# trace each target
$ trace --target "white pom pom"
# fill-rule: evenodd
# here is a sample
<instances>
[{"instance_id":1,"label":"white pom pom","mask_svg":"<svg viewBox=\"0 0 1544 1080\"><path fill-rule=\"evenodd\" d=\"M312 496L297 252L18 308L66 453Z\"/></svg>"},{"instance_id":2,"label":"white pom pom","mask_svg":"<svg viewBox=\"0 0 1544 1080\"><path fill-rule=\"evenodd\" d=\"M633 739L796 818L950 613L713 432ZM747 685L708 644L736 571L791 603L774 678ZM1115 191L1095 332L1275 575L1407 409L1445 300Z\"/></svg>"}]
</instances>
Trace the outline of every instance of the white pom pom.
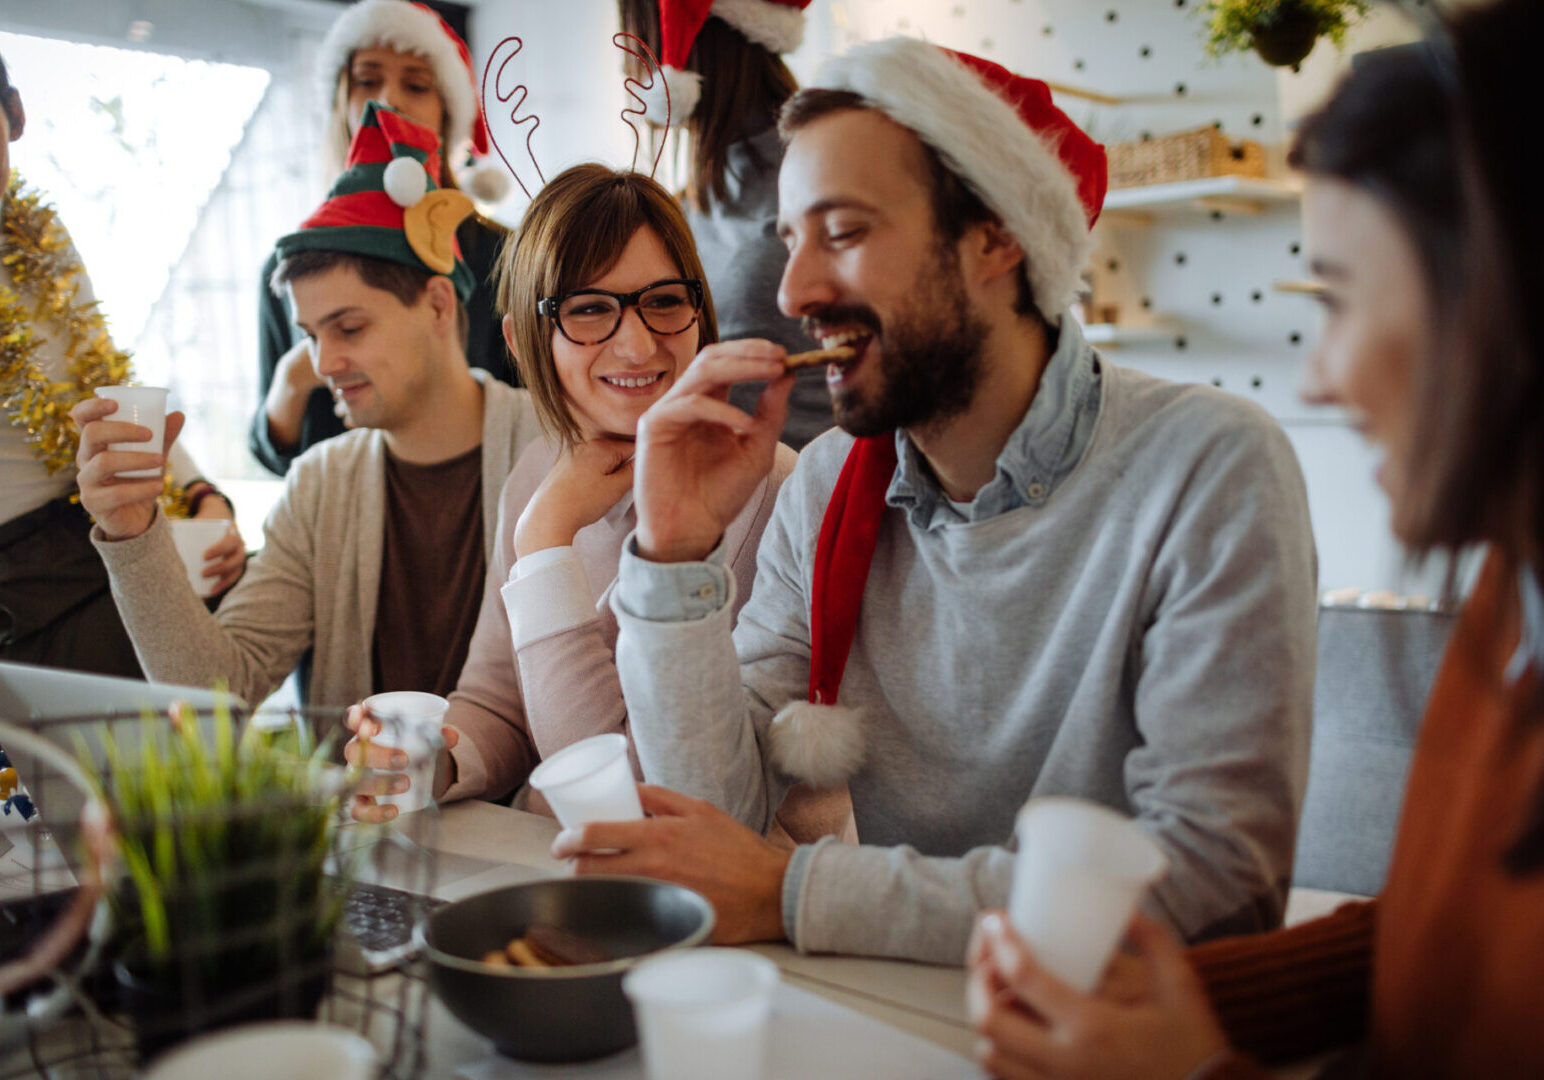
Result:
<instances>
[{"instance_id":1,"label":"white pom pom","mask_svg":"<svg viewBox=\"0 0 1544 1080\"><path fill-rule=\"evenodd\" d=\"M814 704L806 701L794 701L783 707L774 718L769 733L770 747L774 763L787 774L806 780L818 788L831 788L846 782L862 763L864 752L861 710L842 706Z\"/></svg>"},{"instance_id":2,"label":"white pom pom","mask_svg":"<svg viewBox=\"0 0 1544 1080\"><path fill-rule=\"evenodd\" d=\"M410 157L403 156L395 158L386 165L383 176L384 189L394 203L404 208L415 206L425 195L428 189L428 176L422 164Z\"/></svg>"},{"instance_id":3,"label":"white pom pom","mask_svg":"<svg viewBox=\"0 0 1544 1080\"><path fill-rule=\"evenodd\" d=\"M667 117L665 83L669 88L669 116L672 129L683 126L698 104L701 92L701 76L694 72L668 67L663 69L662 78L657 76L651 89L637 88L637 93L644 103L649 121L657 125L663 126Z\"/></svg>"},{"instance_id":4,"label":"white pom pom","mask_svg":"<svg viewBox=\"0 0 1544 1080\"><path fill-rule=\"evenodd\" d=\"M502 164L497 162L490 163L484 158L460 173L457 178L465 192L477 201L487 204L497 204L508 194L512 186L509 174Z\"/></svg>"}]
</instances>

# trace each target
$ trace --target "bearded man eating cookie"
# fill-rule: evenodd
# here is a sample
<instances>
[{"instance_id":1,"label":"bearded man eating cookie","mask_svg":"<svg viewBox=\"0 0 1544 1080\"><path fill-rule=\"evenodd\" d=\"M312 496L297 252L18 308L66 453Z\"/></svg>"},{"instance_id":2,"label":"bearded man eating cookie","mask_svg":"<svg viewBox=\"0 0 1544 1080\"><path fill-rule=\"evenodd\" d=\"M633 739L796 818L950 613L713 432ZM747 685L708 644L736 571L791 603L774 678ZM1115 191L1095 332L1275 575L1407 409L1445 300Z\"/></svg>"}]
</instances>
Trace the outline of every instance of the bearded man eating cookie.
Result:
<instances>
[{"instance_id":1,"label":"bearded man eating cookie","mask_svg":"<svg viewBox=\"0 0 1544 1080\"><path fill-rule=\"evenodd\" d=\"M975 910L1005 902L1011 871L1014 814L1031 795L1080 795L1135 816L1167 853L1171 872L1155 891L1152 909L1190 940L1275 926L1282 915L1306 770L1314 652L1315 561L1301 472L1283 431L1256 407L1206 387L1174 385L1109 364L1087 344L1068 313L1105 187L1104 152L1053 106L1046 85L909 38L866 44L832 63L784 109L779 224L790 252L779 303L825 345L853 353L827 367L838 429L811 443L782 491L761 545L756 583L731 636L732 581L715 546L771 460L790 383L779 347L762 342L713 345L639 424L635 481L638 521L611 601L621 623L617 657L651 818L563 832L553 848L584 872L640 873L693 885L715 902L720 942L787 938L800 949L960 963ZM785 790L798 779L849 789L860 845L821 840L788 853L760 839ZM726 404L728 386L768 381L755 416Z\"/></svg>"}]
</instances>

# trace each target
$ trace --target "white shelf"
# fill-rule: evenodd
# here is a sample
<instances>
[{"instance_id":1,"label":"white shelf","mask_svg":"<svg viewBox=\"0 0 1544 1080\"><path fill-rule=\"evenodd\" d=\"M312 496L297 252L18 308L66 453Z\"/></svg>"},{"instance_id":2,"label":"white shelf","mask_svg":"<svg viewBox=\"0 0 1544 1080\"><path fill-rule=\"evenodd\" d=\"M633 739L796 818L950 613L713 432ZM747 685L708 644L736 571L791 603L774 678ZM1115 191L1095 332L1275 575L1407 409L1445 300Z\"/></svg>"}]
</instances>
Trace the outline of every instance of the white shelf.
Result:
<instances>
[{"instance_id":1,"label":"white shelf","mask_svg":"<svg viewBox=\"0 0 1544 1080\"><path fill-rule=\"evenodd\" d=\"M1153 325L1130 325L1103 323L1095 323L1082 326L1083 337L1091 344L1113 347L1154 343L1171 340L1176 335L1174 330L1163 326Z\"/></svg>"},{"instance_id":2,"label":"white shelf","mask_svg":"<svg viewBox=\"0 0 1544 1080\"><path fill-rule=\"evenodd\" d=\"M1104 210L1152 209L1181 207L1192 204L1202 209L1229 209L1259 212L1265 203L1291 201L1299 198L1302 190L1301 183L1293 180L1272 180L1225 176L1112 190L1106 195Z\"/></svg>"}]
</instances>

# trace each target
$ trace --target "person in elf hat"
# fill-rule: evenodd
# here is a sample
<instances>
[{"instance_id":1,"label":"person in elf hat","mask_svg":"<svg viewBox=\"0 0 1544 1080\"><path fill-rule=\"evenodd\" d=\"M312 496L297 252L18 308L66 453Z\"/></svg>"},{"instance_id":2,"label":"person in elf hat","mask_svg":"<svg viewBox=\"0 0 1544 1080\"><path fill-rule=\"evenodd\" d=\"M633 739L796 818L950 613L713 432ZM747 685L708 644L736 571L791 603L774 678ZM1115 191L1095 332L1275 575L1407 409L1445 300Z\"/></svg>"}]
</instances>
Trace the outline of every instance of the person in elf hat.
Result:
<instances>
[{"instance_id":1,"label":"person in elf hat","mask_svg":"<svg viewBox=\"0 0 1544 1080\"><path fill-rule=\"evenodd\" d=\"M90 519L76 500L74 431L67 412L77 399L90 398L96 387L124 381L130 375L128 354L116 348L98 309L90 278L62 221L40 194L10 172L10 142L21 139L27 119L20 90L11 84L4 60L0 57L0 402L6 403L0 418L0 659L138 678L144 674L113 602L105 570L89 542ZM196 517L233 520L231 503L204 478L186 450L178 447L170 457L170 472L179 508ZM211 548L205 574L216 578L216 595L224 594L240 575L247 559L239 533L233 528ZM160 496L163 482L154 479L147 485Z\"/></svg>"},{"instance_id":2,"label":"person in elf hat","mask_svg":"<svg viewBox=\"0 0 1544 1080\"><path fill-rule=\"evenodd\" d=\"M327 177L340 175L367 101L377 99L436 132L444 149L435 183L444 188L458 187L452 163L460 147L469 145L476 160L487 154L488 145L466 44L439 16L424 5L403 0L363 0L348 7L334 22L322 44L316 65L321 95L329 109L324 131L323 162ZM267 288L280 254L276 251L264 265L259 310L259 403L249 435L251 453L269 470L281 476L302 451L345 430L344 411L325 386L285 298ZM457 229L457 239L475 287L467 301L469 319L468 362L515 386L518 376L504 355L488 281L504 232L497 224L472 212ZM495 202L508 186L500 169L481 165L465 176L474 195Z\"/></svg>"},{"instance_id":3,"label":"person in elf hat","mask_svg":"<svg viewBox=\"0 0 1544 1080\"><path fill-rule=\"evenodd\" d=\"M784 152L776 130L777 111L799 88L781 55L799 47L804 31L804 0L618 0L622 29L642 39L659 57L669 89L672 125L685 133L691 168L683 202L717 303L724 339L762 338L796 352L815 347L797 321L776 310L776 290L788 253L775 234L777 173ZM811 368L798 373L781 440L798 450L833 424L830 399L821 369ZM732 388L729 400L747 411L753 410L760 387L744 385ZM650 112L665 115L662 93Z\"/></svg>"},{"instance_id":4,"label":"person in elf hat","mask_svg":"<svg viewBox=\"0 0 1544 1080\"><path fill-rule=\"evenodd\" d=\"M133 435L128 425L106 420L94 402L78 405L82 501L97 519L93 539L111 576L114 596L147 671L155 680L208 687L220 679L249 703L264 700L310 650L315 659L302 669L302 690L310 704L344 706L375 692L402 689L447 693L456 683L476 616L504 478L539 428L528 394L468 368L464 348L471 275L456 245L456 227L471 207L462 192L439 187L440 147L435 132L373 101L365 107L345 171L324 203L297 231L279 239L274 288L287 287L321 375L356 429L313 448L298 459L265 526L265 543L216 615L206 613L186 584L169 533L144 484L116 476L160 457L108 449Z\"/></svg>"},{"instance_id":5,"label":"person in elf hat","mask_svg":"<svg viewBox=\"0 0 1544 1080\"><path fill-rule=\"evenodd\" d=\"M1068 314L1105 186L1104 152L1055 108L1044 84L910 38L890 38L837 58L784 109L778 228L790 251L779 304L826 344L852 350L826 369L839 427L806 447L764 533L756 581L731 637L727 616L737 588L716 551L723 525L767 467L792 381L774 344L732 341L708 348L640 422L634 487L638 522L613 590L619 671L652 819L564 831L552 849L584 872L642 873L686 883L713 899L721 942L787 938L800 949L961 963L975 911L1006 901L1015 813L1031 795L1080 795L1134 815L1166 852L1171 870L1152 896L1153 910L1189 939L1268 928L1282 917L1306 772L1315 636L1315 560L1302 477L1285 434L1258 407L1205 387L1175 385L1114 366L1094 352ZM861 846L822 842L780 852L758 835L790 783L848 787ZM753 416L721 400L729 385L771 380Z\"/></svg>"}]
</instances>

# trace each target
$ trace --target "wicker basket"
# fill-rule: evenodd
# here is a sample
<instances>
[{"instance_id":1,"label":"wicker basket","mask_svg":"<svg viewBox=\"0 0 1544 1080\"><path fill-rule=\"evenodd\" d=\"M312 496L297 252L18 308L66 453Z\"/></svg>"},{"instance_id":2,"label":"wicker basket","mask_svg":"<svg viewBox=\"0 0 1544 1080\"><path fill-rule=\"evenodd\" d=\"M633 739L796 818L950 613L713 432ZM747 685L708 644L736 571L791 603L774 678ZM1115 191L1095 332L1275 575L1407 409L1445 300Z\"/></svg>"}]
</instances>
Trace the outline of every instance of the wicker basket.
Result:
<instances>
[{"instance_id":1,"label":"wicker basket","mask_svg":"<svg viewBox=\"0 0 1544 1080\"><path fill-rule=\"evenodd\" d=\"M1265 175L1264 151L1260 143L1248 140L1233 143L1214 127L1208 126L1139 141L1113 144L1108 147L1109 188L1125 188L1227 175L1259 178Z\"/></svg>"}]
</instances>

